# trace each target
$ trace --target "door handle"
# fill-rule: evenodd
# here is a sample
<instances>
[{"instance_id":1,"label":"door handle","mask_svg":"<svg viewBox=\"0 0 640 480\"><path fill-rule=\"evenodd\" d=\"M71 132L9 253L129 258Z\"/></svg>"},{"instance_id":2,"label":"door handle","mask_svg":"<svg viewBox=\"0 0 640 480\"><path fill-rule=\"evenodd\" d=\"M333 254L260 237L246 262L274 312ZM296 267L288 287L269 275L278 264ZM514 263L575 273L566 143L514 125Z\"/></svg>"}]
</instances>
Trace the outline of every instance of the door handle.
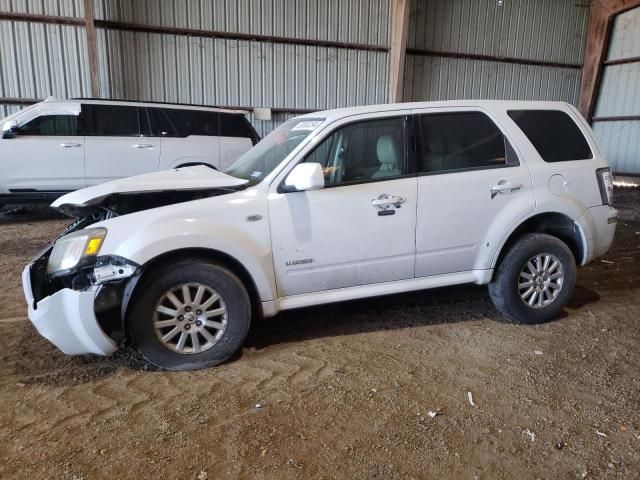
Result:
<instances>
[{"instance_id":1,"label":"door handle","mask_svg":"<svg viewBox=\"0 0 640 480\"><path fill-rule=\"evenodd\" d=\"M83 144L75 143L62 143L61 142L60 147L65 148L75 148L83 146L81 145Z\"/></svg>"},{"instance_id":2,"label":"door handle","mask_svg":"<svg viewBox=\"0 0 640 480\"><path fill-rule=\"evenodd\" d=\"M518 191L522 188L522 184L502 181L496 185L491 188L491 200L498 194L509 194Z\"/></svg>"},{"instance_id":3,"label":"door handle","mask_svg":"<svg viewBox=\"0 0 640 480\"><path fill-rule=\"evenodd\" d=\"M393 206L400 208L402 204L406 202L406 198L399 195L381 194L377 199L373 199L371 203L374 207L380 208L381 210L385 210Z\"/></svg>"},{"instance_id":4,"label":"door handle","mask_svg":"<svg viewBox=\"0 0 640 480\"><path fill-rule=\"evenodd\" d=\"M133 147L139 149L149 149L153 148L153 145L149 144L134 144Z\"/></svg>"}]
</instances>

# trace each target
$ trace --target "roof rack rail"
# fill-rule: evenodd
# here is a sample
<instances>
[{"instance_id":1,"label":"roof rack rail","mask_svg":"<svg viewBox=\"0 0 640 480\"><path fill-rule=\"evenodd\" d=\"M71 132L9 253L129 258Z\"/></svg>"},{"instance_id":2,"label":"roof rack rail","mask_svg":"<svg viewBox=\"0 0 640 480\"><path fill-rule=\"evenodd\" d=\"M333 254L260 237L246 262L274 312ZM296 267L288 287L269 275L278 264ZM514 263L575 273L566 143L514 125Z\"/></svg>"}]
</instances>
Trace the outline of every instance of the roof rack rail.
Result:
<instances>
[{"instance_id":1,"label":"roof rack rail","mask_svg":"<svg viewBox=\"0 0 640 480\"><path fill-rule=\"evenodd\" d=\"M136 100L126 99L108 98L86 97L75 97L70 100L86 100L109 101L131 103L138 103L153 104L164 105L181 106L192 107L215 108L227 110L241 110L249 112L253 112L253 107L227 106L210 105L198 104L184 103L162 102L158 101Z\"/></svg>"}]
</instances>

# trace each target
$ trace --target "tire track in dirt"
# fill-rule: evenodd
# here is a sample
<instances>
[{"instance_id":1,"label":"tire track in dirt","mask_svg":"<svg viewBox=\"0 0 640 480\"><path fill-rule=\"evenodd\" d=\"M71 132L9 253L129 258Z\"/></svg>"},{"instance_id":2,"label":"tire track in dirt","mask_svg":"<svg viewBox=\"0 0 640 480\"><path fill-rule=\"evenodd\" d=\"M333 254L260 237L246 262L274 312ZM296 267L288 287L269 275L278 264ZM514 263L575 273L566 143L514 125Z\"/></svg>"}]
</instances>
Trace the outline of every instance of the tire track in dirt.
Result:
<instances>
[{"instance_id":1,"label":"tire track in dirt","mask_svg":"<svg viewBox=\"0 0 640 480\"><path fill-rule=\"evenodd\" d=\"M233 362L201 372L165 372L145 369L140 359L126 350L109 359L66 357L37 335L29 323L0 323L0 397L0 478L158 478L195 478L202 468L210 478L474 478L580 478L585 471L590 478L634 478L640 469L639 431L640 379L639 282L640 214L635 220L622 208L620 230L607 264L597 261L580 271L577 290L566 317L540 326L518 326L501 322L484 289L473 286L414 293L289 312L269 321L257 322L245 349ZM0 261L12 260L3 278L10 290L1 301L23 306L18 273L27 259L14 259L9 252L0 252ZM0 236L33 234L40 239L52 228L42 223L0 225ZM629 209L640 213L640 192L629 202ZM8 315L0 308L1 318L25 315L24 308ZM467 392L472 391L476 407L468 403ZM433 419L426 412L439 411Z\"/></svg>"}]
</instances>

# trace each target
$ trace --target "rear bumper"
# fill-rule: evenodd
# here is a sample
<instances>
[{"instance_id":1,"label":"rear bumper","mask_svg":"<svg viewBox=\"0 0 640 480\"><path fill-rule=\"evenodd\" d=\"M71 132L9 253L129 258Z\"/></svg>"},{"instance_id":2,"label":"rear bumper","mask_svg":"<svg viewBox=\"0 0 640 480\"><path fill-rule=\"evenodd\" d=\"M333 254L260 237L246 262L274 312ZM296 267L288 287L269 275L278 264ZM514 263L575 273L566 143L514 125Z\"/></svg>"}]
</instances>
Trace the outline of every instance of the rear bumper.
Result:
<instances>
[{"instance_id":1,"label":"rear bumper","mask_svg":"<svg viewBox=\"0 0 640 480\"><path fill-rule=\"evenodd\" d=\"M77 291L66 288L60 290L47 297L35 302L31 284L31 265L28 265L23 272L22 277L23 287L28 306L28 314L29 318L39 333L63 352L70 355L90 354L109 355L116 351L117 347L114 341L106 335L99 325L94 310L94 303L97 292L97 287L93 287L85 291Z\"/></svg>"},{"instance_id":2,"label":"rear bumper","mask_svg":"<svg viewBox=\"0 0 640 480\"><path fill-rule=\"evenodd\" d=\"M600 256L604 255L610 248L613 242L617 225L617 210L607 205L603 205L589 208L578 221L583 231L586 243L586 254L582 263L583 265Z\"/></svg>"}]
</instances>

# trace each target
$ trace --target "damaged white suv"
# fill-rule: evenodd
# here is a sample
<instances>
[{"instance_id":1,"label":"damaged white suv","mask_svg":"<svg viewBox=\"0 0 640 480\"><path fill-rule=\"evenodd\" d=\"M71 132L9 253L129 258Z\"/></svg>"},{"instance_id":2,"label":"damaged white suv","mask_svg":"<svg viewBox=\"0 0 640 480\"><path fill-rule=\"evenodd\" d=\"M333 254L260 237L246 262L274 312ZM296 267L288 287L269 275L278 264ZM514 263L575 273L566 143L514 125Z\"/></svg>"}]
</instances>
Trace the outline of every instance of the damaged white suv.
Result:
<instances>
[{"instance_id":1,"label":"damaged white suv","mask_svg":"<svg viewBox=\"0 0 640 480\"><path fill-rule=\"evenodd\" d=\"M113 354L120 342L128 339L149 362L166 369L194 369L220 364L241 347L253 318L272 316L285 309L464 283L488 284L494 304L507 318L520 323L545 322L557 316L572 296L577 268L609 250L616 226L611 173L589 126L573 107L563 103L462 101L382 105L334 110L300 116L284 123L223 173L204 167L189 167L119 180L71 193L57 200L52 207L78 218L57 241L38 255L24 271L23 280L31 320L39 332L67 354Z\"/></svg>"}]
</instances>

